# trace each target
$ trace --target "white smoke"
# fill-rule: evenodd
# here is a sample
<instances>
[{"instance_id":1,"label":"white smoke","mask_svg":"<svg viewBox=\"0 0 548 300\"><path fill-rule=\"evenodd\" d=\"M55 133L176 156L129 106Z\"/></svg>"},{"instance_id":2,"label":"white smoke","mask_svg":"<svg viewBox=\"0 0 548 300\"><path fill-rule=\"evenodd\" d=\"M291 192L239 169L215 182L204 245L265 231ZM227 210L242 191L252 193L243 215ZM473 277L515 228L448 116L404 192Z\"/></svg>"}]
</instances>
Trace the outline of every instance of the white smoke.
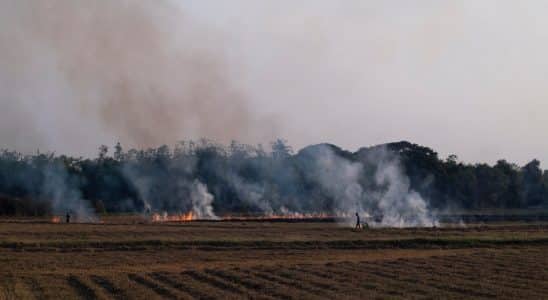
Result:
<instances>
[{"instance_id":1,"label":"white smoke","mask_svg":"<svg viewBox=\"0 0 548 300\"><path fill-rule=\"evenodd\" d=\"M96 222L97 218L95 214L94 209L90 207L89 202L84 200L79 189L71 185L66 169L62 167L51 166L45 169L44 174L44 184L42 188L43 196L48 198L52 206L53 213L59 215L70 214L74 221L79 222Z\"/></svg>"},{"instance_id":2,"label":"white smoke","mask_svg":"<svg viewBox=\"0 0 548 300\"><path fill-rule=\"evenodd\" d=\"M360 182L361 174L366 171L363 163L358 161L352 161L338 155L329 146L323 145L314 153L316 165L314 169L317 180L324 192L335 199L334 213L343 216L350 216L357 212L364 218L368 224L374 227L425 227L438 226L439 223L435 215L429 208L427 201L417 192L410 188L410 181L403 171L398 157L384 148L375 150L375 154L367 159L367 166L375 166L375 182ZM363 186L372 187L364 190Z\"/></svg>"},{"instance_id":3,"label":"white smoke","mask_svg":"<svg viewBox=\"0 0 548 300\"><path fill-rule=\"evenodd\" d=\"M352 162L335 154L332 149L327 146L322 146L316 153L316 166L315 170L318 182L322 187L324 191L336 199L334 211L341 213L350 213L354 211L363 211L362 204L363 194L363 190L359 182L359 177L363 170L363 166L357 162Z\"/></svg>"},{"instance_id":4,"label":"white smoke","mask_svg":"<svg viewBox=\"0 0 548 300\"><path fill-rule=\"evenodd\" d=\"M209 161L208 169L229 187L241 206L230 212L260 213L264 216L306 217L325 216L352 217L357 212L371 227L424 227L437 226L439 223L435 213L430 209L428 202L420 193L412 189L410 180L405 174L398 154L383 147L377 147L364 152L352 153L346 152L329 145L317 145L305 149L289 161L273 161L256 169L254 175L265 180L251 181L247 180L230 167L214 160ZM131 164L124 166L124 173L135 187L144 206L146 212L191 213L197 219L218 219L214 209L232 209L227 201L231 196L221 196L218 203L206 184L196 178L196 160L189 158L171 163L168 168L183 170L175 186L167 184L168 179L161 171L141 170L134 169ZM306 181L319 188L312 191L299 190ZM277 183L270 185L267 178L275 178Z\"/></svg>"},{"instance_id":5,"label":"white smoke","mask_svg":"<svg viewBox=\"0 0 548 300\"><path fill-rule=\"evenodd\" d=\"M334 151L334 147L327 145L318 145L308 149L303 160L312 164L303 166L305 174L319 186L318 196L332 198L332 206L327 208L322 206L316 199L280 199L275 190L271 190L261 185L247 182L236 174L232 173L225 178L237 193L239 199L258 210L265 215L296 216L305 215L312 216L321 214L325 215L345 217L353 216L357 212L372 227L428 227L440 225L434 213L430 209L428 203L418 192L410 188L410 181L403 170L398 156L384 147L376 149L367 156L356 161ZM365 172L373 170L374 176L364 176ZM298 202L293 211L286 206L292 205ZM372 178L372 182L360 182L366 178ZM274 171L275 176L285 176L288 174L278 174ZM290 180L288 184L299 185ZM306 209L298 209L303 205Z\"/></svg>"},{"instance_id":6,"label":"white smoke","mask_svg":"<svg viewBox=\"0 0 548 300\"><path fill-rule=\"evenodd\" d=\"M271 197L265 198L265 189L262 185L248 182L233 172L226 177L227 181L237 194L239 199L243 201L247 204L259 210L266 215L277 213L276 209L272 207L273 198Z\"/></svg>"},{"instance_id":7,"label":"white smoke","mask_svg":"<svg viewBox=\"0 0 548 300\"><path fill-rule=\"evenodd\" d=\"M394 158L387 161L381 162L375 175L377 185L386 186L385 190L378 201L378 207L382 215L382 219L379 223L374 222L371 224L376 225L392 227L425 227L438 226L439 223L437 219L429 209L427 203L418 192L411 189L409 178L403 173L398 159Z\"/></svg>"},{"instance_id":8,"label":"white smoke","mask_svg":"<svg viewBox=\"0 0 548 300\"><path fill-rule=\"evenodd\" d=\"M195 216L199 219L206 220L204 219L211 220L218 219L213 210L213 206L212 205L214 201L214 196L209 193L207 186L198 180L195 180L191 188L190 196L192 204L192 211Z\"/></svg>"},{"instance_id":9,"label":"white smoke","mask_svg":"<svg viewBox=\"0 0 548 300\"><path fill-rule=\"evenodd\" d=\"M155 190L162 187L156 186L155 177L160 176L159 174L141 174L130 165L126 165L123 169L124 176L132 183L136 190L142 203L145 214L156 213L162 212L163 215L167 216L170 209L166 205L171 207L171 210L175 209L182 213L187 213L191 212L195 218L205 220L214 220L218 218L214 212L213 204L215 198L208 190L208 186L197 179L193 181L183 178L179 180L176 185L176 189L169 195L169 199L161 199L159 200L154 197ZM191 172L192 166L186 166L188 172Z\"/></svg>"}]
</instances>

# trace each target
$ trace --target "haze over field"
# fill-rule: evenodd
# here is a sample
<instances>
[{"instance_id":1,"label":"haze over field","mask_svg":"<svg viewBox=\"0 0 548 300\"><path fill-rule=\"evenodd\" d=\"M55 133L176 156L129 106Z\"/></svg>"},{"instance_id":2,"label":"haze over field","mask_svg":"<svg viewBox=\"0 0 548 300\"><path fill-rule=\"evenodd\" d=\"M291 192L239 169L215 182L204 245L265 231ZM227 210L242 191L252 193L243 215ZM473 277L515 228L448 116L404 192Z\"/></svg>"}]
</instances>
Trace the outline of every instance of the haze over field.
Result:
<instances>
[{"instance_id":1,"label":"haze over field","mask_svg":"<svg viewBox=\"0 0 548 300\"><path fill-rule=\"evenodd\" d=\"M494 162L501 157L522 164L534 158L548 161L545 117L548 112L547 87L548 20L544 16L548 3L541 1L366 1L288 1L262 2L238 0L222 2L160 0L156 1L64 1L0 0L0 147L30 152L38 148L71 154L94 155L98 144L112 145L119 140L126 146L147 147L189 138L206 137L225 142L236 139L249 143L267 142L277 137L284 137L297 147L327 141L349 149L396 140L409 140L438 149L442 155L457 153L462 160Z\"/></svg>"}]
</instances>

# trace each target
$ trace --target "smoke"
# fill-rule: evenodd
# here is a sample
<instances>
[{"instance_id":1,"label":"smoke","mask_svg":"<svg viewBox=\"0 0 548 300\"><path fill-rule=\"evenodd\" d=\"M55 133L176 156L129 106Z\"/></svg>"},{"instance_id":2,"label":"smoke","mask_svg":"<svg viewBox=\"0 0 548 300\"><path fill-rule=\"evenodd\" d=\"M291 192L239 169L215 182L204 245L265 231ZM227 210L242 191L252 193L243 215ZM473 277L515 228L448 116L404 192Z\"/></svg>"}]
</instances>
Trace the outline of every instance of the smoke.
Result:
<instances>
[{"instance_id":1,"label":"smoke","mask_svg":"<svg viewBox=\"0 0 548 300\"><path fill-rule=\"evenodd\" d=\"M184 139L204 137L223 142L235 139L245 141L264 141L277 135L278 123L258 113L257 105L282 112L291 129L285 132L302 145L305 139L346 139L346 144L354 144L363 139L361 128L378 128L384 131L374 137L392 138L397 129L386 125L384 112L409 114L400 109L410 92L436 90L428 98L444 100L446 93L431 87L430 81L438 70L452 70L441 63L450 52L437 56L429 74L415 77L415 64L409 65L407 55L419 54L418 65L430 56L429 30L413 33L413 24L421 15L383 26L383 20L401 20L392 16L390 6L381 5L382 10L372 14L374 4L282 4L283 10L276 4L231 3L220 6L241 16L242 5L254 9L242 22L232 22L232 34L187 12L197 5L167 0L149 1L114 0L110 1L62 0L39 1L27 0L0 0L0 103L3 107L0 122L0 146L30 152L37 148L90 155L99 143L111 144L118 140L128 147L145 148ZM416 192L412 190L397 161L387 159L384 164L375 165L375 181L362 183L362 172L368 172L373 162L352 159L321 148L311 161L305 162L305 175L299 174L289 165L278 161L272 166L262 165L256 168L258 178L276 179L276 189L211 163L215 175L230 186L242 206L267 213L305 213L323 212L346 214L356 211L382 215L382 225L425 225L430 221L427 202ZM213 219L215 209L228 207L229 196L215 197L218 187L204 181L196 181L194 162L177 163L168 166L179 174L177 182L164 191L161 183L171 178L164 173L126 166L124 173L136 190L143 206L134 210L191 211ZM79 203L80 196L70 188L69 178L62 174L51 177L46 189L57 204L64 197L72 207L58 208L87 211ZM318 184L322 191L308 191L316 197L303 198L300 176ZM427 10L426 14L447 27L448 23L437 8ZM381 127L340 121L349 119L380 121ZM364 98L381 100L383 106L361 105ZM444 45L452 39L436 34ZM397 116L392 119L403 119L409 129L407 116ZM415 88L411 78L423 79ZM407 36L416 37L412 44L407 42ZM320 109L330 108L329 115ZM425 128L417 127L422 136ZM408 43L414 51L406 51ZM287 16L288 9L295 11ZM316 130L309 130L311 123Z\"/></svg>"},{"instance_id":2,"label":"smoke","mask_svg":"<svg viewBox=\"0 0 548 300\"><path fill-rule=\"evenodd\" d=\"M311 179L317 183L321 188L323 193L334 199L334 207L330 208L336 213L342 213L347 214L358 211L363 211L362 204L363 190L359 182L359 178L363 171L363 166L358 162L353 162L335 154L330 145L319 145L309 150L307 154L309 159L312 164L307 170Z\"/></svg>"},{"instance_id":3,"label":"smoke","mask_svg":"<svg viewBox=\"0 0 548 300\"><path fill-rule=\"evenodd\" d=\"M410 181L403 171L397 154L390 151L383 147L376 148L370 151L366 155L354 160L349 157L353 154L343 152L335 153L335 147L330 145L319 145L307 151L312 163L312 167L308 169L313 180L317 182L324 193L333 198L332 214L344 216L351 216L356 212L365 217L369 225L387 227L424 227L437 226L439 223L435 215L429 208L428 202L417 192L410 188ZM363 175L368 172L374 172L373 178ZM372 179L373 182L363 181Z\"/></svg>"},{"instance_id":4,"label":"smoke","mask_svg":"<svg viewBox=\"0 0 548 300\"><path fill-rule=\"evenodd\" d=\"M274 214L278 212L275 206L275 195L265 195L265 188L259 184L248 182L237 174L232 172L225 177L225 179L230 187L235 191L239 199L243 201L245 205L250 207L253 210L259 211L263 214L268 215Z\"/></svg>"},{"instance_id":5,"label":"smoke","mask_svg":"<svg viewBox=\"0 0 548 300\"><path fill-rule=\"evenodd\" d=\"M48 200L51 205L53 214L62 215L67 213L71 215L76 222L95 222L97 219L93 208L90 207L90 203L82 198L81 193L77 186L76 182L72 182L66 171L65 167L54 164L44 169L44 181L42 189L42 196Z\"/></svg>"},{"instance_id":6,"label":"smoke","mask_svg":"<svg viewBox=\"0 0 548 300\"><path fill-rule=\"evenodd\" d=\"M382 215L382 220L379 222L381 226L400 227L423 227L438 226L439 223L434 213L430 211L427 203L419 193L410 188L410 180L403 172L398 158L386 152L383 148L382 150L389 159L381 159L375 175L376 184L384 188L384 190L376 200L378 209Z\"/></svg>"},{"instance_id":7,"label":"smoke","mask_svg":"<svg viewBox=\"0 0 548 300\"><path fill-rule=\"evenodd\" d=\"M138 189L139 197L142 201L143 207L145 213L161 213L167 217L168 212L174 212L187 214L192 213L193 218L204 220L213 220L218 219L214 211L213 205L215 197L209 192L207 186L198 180L191 182L182 179L177 185L178 189L177 193L161 199L155 198L150 193L155 190L152 187L151 179L144 178L133 175L130 175L130 180L134 180L133 184Z\"/></svg>"},{"instance_id":8,"label":"smoke","mask_svg":"<svg viewBox=\"0 0 548 300\"><path fill-rule=\"evenodd\" d=\"M217 219L213 206L215 198L208 190L207 186L194 176L196 171L196 160L187 156L181 156L176 159L172 157L167 148L162 162L168 170L177 174L175 178L169 177L163 171L148 167L143 167L143 161L130 160L122 166L122 174L131 184L137 193L137 197L140 203L130 209L135 212L154 213L160 213L166 216L169 213L186 214L191 213L194 218L208 220Z\"/></svg>"},{"instance_id":9,"label":"smoke","mask_svg":"<svg viewBox=\"0 0 548 300\"><path fill-rule=\"evenodd\" d=\"M214 196L208 192L207 186L197 180L195 180L192 186L190 196L191 201L192 205L192 211L195 216L199 219L207 219L209 220L214 219L218 219L213 210L212 205L214 201Z\"/></svg>"},{"instance_id":10,"label":"smoke","mask_svg":"<svg viewBox=\"0 0 548 300\"><path fill-rule=\"evenodd\" d=\"M227 64L224 36L192 19L173 1L133 1L125 0L103 1L64 1L0 0L0 100L3 110L0 126L1 146L30 152L37 148L89 155L101 141L110 144L118 140L131 147L148 147L188 138L206 137L226 142L232 139L256 140L272 136L275 126L268 118L261 118L260 123L247 98L231 78L233 71Z\"/></svg>"},{"instance_id":11,"label":"smoke","mask_svg":"<svg viewBox=\"0 0 548 300\"><path fill-rule=\"evenodd\" d=\"M92 157L97 144L112 144L119 140L126 146L143 147L206 136L224 142L233 138L253 143L282 136L292 140L298 148L324 139L349 148L359 147L362 142L381 143L392 140L409 140L434 146L444 156L457 151L464 161L496 161L500 156L524 164L540 153L547 153L548 142L543 132L548 103L545 99L545 54L548 50L546 4L542 1L410 1L404 4L391 1L265 1L133 0L92 1L80 0L0 0L0 146L30 153L37 148ZM458 132L456 139L446 132ZM274 115L278 123L266 117Z\"/></svg>"},{"instance_id":12,"label":"smoke","mask_svg":"<svg viewBox=\"0 0 548 300\"><path fill-rule=\"evenodd\" d=\"M105 202L112 211L119 211L152 214L153 220L173 220L218 219L218 216L243 215L298 218L303 217L340 217L350 220L357 211L369 225L377 227L425 227L438 225L436 214L430 208L429 201L411 187L411 182L400 162L400 155L384 146L363 149L353 154L332 145L323 144L308 147L293 156L286 145L275 144L272 153L266 154L259 148L248 147L239 152L227 150L218 144L204 141L200 143L180 143L173 152L166 146L156 149L119 151L116 159L106 156L96 159L97 167L92 177L82 176L81 160L43 155L34 159L26 158L27 162L45 160L45 167L35 166L44 170L42 187L38 192L39 197L49 200L55 214L71 213L80 221L96 221L89 199L84 200L81 192L85 190L94 199ZM427 186L419 184L418 188L424 192ZM27 175L20 177L25 181L33 176ZM30 180L28 184L29 193L33 195ZM87 182L86 178L95 178L93 182Z\"/></svg>"},{"instance_id":13,"label":"smoke","mask_svg":"<svg viewBox=\"0 0 548 300\"><path fill-rule=\"evenodd\" d=\"M347 218L358 212L371 226L384 227L429 227L439 225L436 215L430 208L427 200L411 187L410 181L403 170L398 154L383 147L376 147L365 152L349 153L331 145L321 144L303 149L297 155L279 159L274 153L270 161L263 165L255 163L251 165L245 163L254 160L249 157L228 156L229 164L210 162L208 169L219 179L225 181L225 187L235 191L234 197L238 202L239 211L229 211L229 213L250 213L268 216L335 216ZM231 209L227 200L217 199L213 206L224 210ZM303 186L311 186L312 190L303 189ZM251 177L243 176L247 171Z\"/></svg>"}]
</instances>

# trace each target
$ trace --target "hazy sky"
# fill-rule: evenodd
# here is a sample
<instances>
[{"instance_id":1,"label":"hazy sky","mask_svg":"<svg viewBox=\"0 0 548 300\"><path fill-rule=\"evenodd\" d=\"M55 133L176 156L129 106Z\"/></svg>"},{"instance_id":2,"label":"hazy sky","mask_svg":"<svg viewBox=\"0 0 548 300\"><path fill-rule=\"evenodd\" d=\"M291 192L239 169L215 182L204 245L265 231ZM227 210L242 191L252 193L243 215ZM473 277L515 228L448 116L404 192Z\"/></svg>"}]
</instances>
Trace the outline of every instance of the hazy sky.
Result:
<instances>
[{"instance_id":1,"label":"hazy sky","mask_svg":"<svg viewBox=\"0 0 548 300\"><path fill-rule=\"evenodd\" d=\"M330 142L351 150L364 146L393 141L407 140L432 147L443 155L455 152L462 160L492 162L504 158L521 164L533 158L548 161L548 35L548 1L366 1L358 0L196 1L187 0L141 1L50 1L46 4L31 0L0 0L0 133L0 146L26 151L38 148L84 154L95 153L95 145L120 140L128 145L145 146L204 135L224 141L235 138L248 142L265 142L277 136L284 137L297 148L313 143Z\"/></svg>"}]
</instances>

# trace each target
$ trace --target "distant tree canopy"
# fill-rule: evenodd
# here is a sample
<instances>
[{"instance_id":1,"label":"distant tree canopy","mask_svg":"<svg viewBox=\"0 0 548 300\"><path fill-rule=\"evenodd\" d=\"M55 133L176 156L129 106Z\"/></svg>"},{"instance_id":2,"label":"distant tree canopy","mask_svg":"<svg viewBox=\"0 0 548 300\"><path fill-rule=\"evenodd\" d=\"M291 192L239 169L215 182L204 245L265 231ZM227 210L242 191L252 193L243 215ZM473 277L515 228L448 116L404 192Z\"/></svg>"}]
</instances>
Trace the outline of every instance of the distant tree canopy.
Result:
<instances>
[{"instance_id":1,"label":"distant tree canopy","mask_svg":"<svg viewBox=\"0 0 548 300\"><path fill-rule=\"evenodd\" d=\"M43 215L52 213L52 198L63 198L66 192L60 195L49 187L48 178L54 172L62 175L64 188L88 202L91 207L100 213L141 212L147 209L147 203L156 203L156 209L169 211L186 209L176 200L190 193L183 183L197 180L206 185L209 191L215 198L214 208L218 213L259 211L258 201L246 201L260 193L274 203L280 198L288 209L299 210L313 202L317 210L328 209L333 205L332 196L326 195L310 173L310 155L318 145L307 147L295 154L285 140L277 140L271 144L270 150L265 150L262 145L252 146L234 142L227 146L205 140L180 142L174 147L163 146L153 149L125 151L119 143L113 147L112 156L107 146L100 146L97 158L78 158L50 153L39 153L28 155L6 150L0 151L0 215ZM443 160L433 149L403 141L361 149L352 153L333 145L327 145L337 156L349 161L363 163L363 172L358 175L361 186L373 185L375 166L370 157L382 148L398 157L404 173L409 179L410 186L428 200L430 206L440 210L448 207L467 209L548 207L548 171L542 171L539 160L534 160L522 167L500 159L495 165L461 163L454 154Z\"/></svg>"}]
</instances>

